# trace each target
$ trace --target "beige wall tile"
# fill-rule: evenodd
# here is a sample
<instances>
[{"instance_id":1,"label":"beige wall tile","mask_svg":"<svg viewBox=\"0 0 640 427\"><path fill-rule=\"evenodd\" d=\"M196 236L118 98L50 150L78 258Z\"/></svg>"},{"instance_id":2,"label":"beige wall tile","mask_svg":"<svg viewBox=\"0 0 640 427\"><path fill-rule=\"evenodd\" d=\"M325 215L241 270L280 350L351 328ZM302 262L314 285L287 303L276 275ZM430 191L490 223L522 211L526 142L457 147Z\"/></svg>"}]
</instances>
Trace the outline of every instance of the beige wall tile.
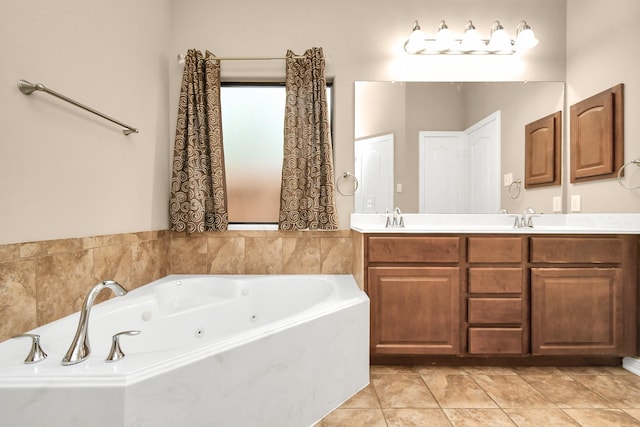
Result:
<instances>
[{"instance_id":1,"label":"beige wall tile","mask_svg":"<svg viewBox=\"0 0 640 427\"><path fill-rule=\"evenodd\" d=\"M121 245L105 246L93 249L93 262L94 274L98 281L110 280L114 280L121 284L125 289L129 289L131 285L132 263L133 265L131 244L122 244Z\"/></svg>"},{"instance_id":2,"label":"beige wall tile","mask_svg":"<svg viewBox=\"0 0 640 427\"><path fill-rule=\"evenodd\" d=\"M0 320L0 342L16 334L25 332L37 326L36 295L36 259L29 259L0 263Z\"/></svg>"},{"instance_id":3,"label":"beige wall tile","mask_svg":"<svg viewBox=\"0 0 640 427\"><path fill-rule=\"evenodd\" d=\"M208 238L207 243L208 251L207 256L208 274L245 274L245 237L230 237L228 238Z\"/></svg>"},{"instance_id":4,"label":"beige wall tile","mask_svg":"<svg viewBox=\"0 0 640 427\"><path fill-rule=\"evenodd\" d=\"M9 244L5 245L0 245L0 262L15 260L20 259L20 244Z\"/></svg>"},{"instance_id":5,"label":"beige wall tile","mask_svg":"<svg viewBox=\"0 0 640 427\"><path fill-rule=\"evenodd\" d=\"M321 255L322 259L321 274L347 274L351 273L353 248L352 245L352 241L350 237L325 237L321 239Z\"/></svg>"},{"instance_id":6,"label":"beige wall tile","mask_svg":"<svg viewBox=\"0 0 640 427\"><path fill-rule=\"evenodd\" d=\"M169 274L170 270L169 253L170 242L169 239L156 240L144 241L132 244L132 254L133 264L131 281L133 289L165 276Z\"/></svg>"},{"instance_id":7,"label":"beige wall tile","mask_svg":"<svg viewBox=\"0 0 640 427\"><path fill-rule=\"evenodd\" d=\"M170 240L170 254L171 272L174 274L205 274L208 272L207 259L207 239L204 235L197 237L175 237Z\"/></svg>"},{"instance_id":8,"label":"beige wall tile","mask_svg":"<svg viewBox=\"0 0 640 427\"><path fill-rule=\"evenodd\" d=\"M283 270L282 265L282 237L252 237L245 240L246 245L245 256L246 261L245 270L246 274L281 274Z\"/></svg>"},{"instance_id":9,"label":"beige wall tile","mask_svg":"<svg viewBox=\"0 0 640 427\"><path fill-rule=\"evenodd\" d=\"M295 237L282 237L282 264L283 268L282 272L285 274L319 274L321 270L321 238L306 238L297 236Z\"/></svg>"},{"instance_id":10,"label":"beige wall tile","mask_svg":"<svg viewBox=\"0 0 640 427\"><path fill-rule=\"evenodd\" d=\"M37 315L38 325L42 325L80 310L85 294L98 281L93 272L93 255L92 250L84 251L85 250L40 257L37 264Z\"/></svg>"}]
</instances>

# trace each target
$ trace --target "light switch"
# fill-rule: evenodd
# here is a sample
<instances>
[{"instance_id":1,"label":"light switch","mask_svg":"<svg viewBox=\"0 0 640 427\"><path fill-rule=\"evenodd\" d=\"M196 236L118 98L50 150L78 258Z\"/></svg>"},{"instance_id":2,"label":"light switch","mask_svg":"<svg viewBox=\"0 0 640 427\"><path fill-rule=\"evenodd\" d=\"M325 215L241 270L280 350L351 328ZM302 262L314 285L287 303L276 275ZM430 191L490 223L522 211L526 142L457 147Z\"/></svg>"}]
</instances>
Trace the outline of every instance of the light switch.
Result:
<instances>
[{"instance_id":1,"label":"light switch","mask_svg":"<svg viewBox=\"0 0 640 427\"><path fill-rule=\"evenodd\" d=\"M571 211L574 212L580 212L581 210L581 196L579 195L572 195L571 198Z\"/></svg>"},{"instance_id":2,"label":"light switch","mask_svg":"<svg viewBox=\"0 0 640 427\"><path fill-rule=\"evenodd\" d=\"M562 200L560 196L554 196L552 199L553 208L553 212L561 212L562 210Z\"/></svg>"},{"instance_id":3,"label":"light switch","mask_svg":"<svg viewBox=\"0 0 640 427\"><path fill-rule=\"evenodd\" d=\"M402 193L403 191L403 187L402 183L398 183L397 185L396 183L396 192L398 193Z\"/></svg>"}]
</instances>

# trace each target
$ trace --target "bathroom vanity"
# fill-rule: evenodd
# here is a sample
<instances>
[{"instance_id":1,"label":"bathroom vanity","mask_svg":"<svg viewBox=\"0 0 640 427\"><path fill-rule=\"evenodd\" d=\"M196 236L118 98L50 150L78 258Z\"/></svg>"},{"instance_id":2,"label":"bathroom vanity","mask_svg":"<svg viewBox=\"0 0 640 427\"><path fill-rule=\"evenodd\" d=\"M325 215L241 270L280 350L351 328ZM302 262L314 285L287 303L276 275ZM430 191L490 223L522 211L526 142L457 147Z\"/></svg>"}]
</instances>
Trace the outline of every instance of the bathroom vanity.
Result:
<instances>
[{"instance_id":1,"label":"bathroom vanity","mask_svg":"<svg viewBox=\"0 0 640 427\"><path fill-rule=\"evenodd\" d=\"M477 226L445 224L410 225L416 220L407 216L408 227L393 229L365 223L354 226L361 270L360 280L371 301L370 357L373 363L397 363L403 360L430 362L463 362L532 364L562 361L568 363L607 363L637 354L637 320L638 248L640 228L612 226L601 227L566 225L514 228L508 224L481 224Z\"/></svg>"}]
</instances>

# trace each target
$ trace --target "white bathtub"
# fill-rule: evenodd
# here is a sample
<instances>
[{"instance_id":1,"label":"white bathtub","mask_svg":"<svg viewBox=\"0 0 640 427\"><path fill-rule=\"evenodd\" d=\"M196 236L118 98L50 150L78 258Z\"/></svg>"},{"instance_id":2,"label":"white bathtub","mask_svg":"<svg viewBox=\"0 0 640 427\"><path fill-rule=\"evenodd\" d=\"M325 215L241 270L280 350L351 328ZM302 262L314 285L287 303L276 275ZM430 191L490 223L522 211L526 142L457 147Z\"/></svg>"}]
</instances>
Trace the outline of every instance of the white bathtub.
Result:
<instances>
[{"instance_id":1,"label":"white bathtub","mask_svg":"<svg viewBox=\"0 0 640 427\"><path fill-rule=\"evenodd\" d=\"M23 364L30 346L28 339L11 339L0 343L0 424L4 426L42 425L87 426L260 426L295 427L312 425L366 385L369 380L369 301L350 275L209 276L172 275L93 307L89 324L89 334L92 352L88 360L73 366L62 366L61 361L74 335L79 317L78 313L31 331L40 335L41 344L49 358L34 364ZM126 357L114 363L105 362L113 334L127 330L141 330L139 336L121 336L121 345Z\"/></svg>"}]
</instances>

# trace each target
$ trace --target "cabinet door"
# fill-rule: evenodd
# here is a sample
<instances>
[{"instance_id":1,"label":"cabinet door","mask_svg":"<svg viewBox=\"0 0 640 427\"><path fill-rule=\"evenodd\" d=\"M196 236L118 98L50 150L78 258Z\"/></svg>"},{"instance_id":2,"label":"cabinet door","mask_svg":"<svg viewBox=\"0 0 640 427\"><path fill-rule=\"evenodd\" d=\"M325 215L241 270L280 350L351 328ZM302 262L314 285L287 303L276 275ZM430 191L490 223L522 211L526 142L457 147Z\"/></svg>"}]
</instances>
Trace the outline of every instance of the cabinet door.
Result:
<instances>
[{"instance_id":1,"label":"cabinet door","mask_svg":"<svg viewBox=\"0 0 640 427\"><path fill-rule=\"evenodd\" d=\"M460 345L460 323L459 304L460 292L459 269L455 267L371 267L369 271L369 294L371 302L371 355L411 355L434 354L458 354Z\"/></svg>"},{"instance_id":2,"label":"cabinet door","mask_svg":"<svg viewBox=\"0 0 640 427\"><path fill-rule=\"evenodd\" d=\"M532 353L542 355L622 355L623 319L621 270L617 268L532 268L531 315Z\"/></svg>"}]
</instances>

